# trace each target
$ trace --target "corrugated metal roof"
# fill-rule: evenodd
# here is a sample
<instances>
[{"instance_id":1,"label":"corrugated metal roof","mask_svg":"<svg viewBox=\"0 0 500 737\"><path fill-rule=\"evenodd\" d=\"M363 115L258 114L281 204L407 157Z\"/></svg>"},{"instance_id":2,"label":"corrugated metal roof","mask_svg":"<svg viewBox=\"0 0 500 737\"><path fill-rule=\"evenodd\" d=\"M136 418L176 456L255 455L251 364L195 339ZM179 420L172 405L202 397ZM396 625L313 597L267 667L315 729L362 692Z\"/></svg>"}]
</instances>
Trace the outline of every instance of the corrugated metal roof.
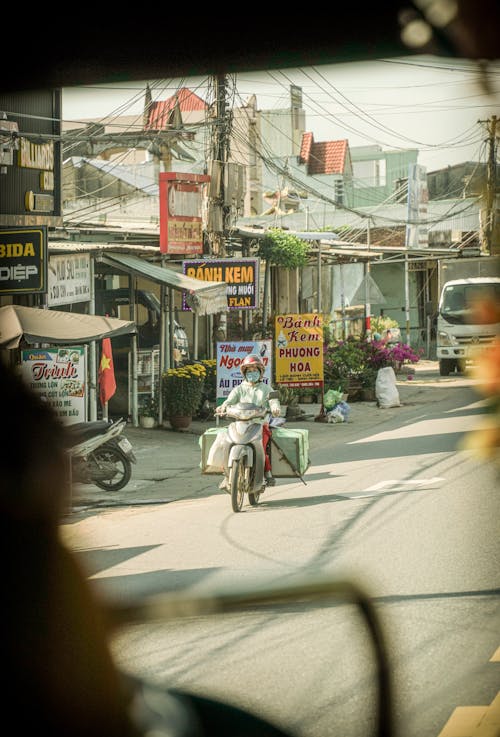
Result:
<instances>
[{"instance_id":1,"label":"corrugated metal roof","mask_svg":"<svg viewBox=\"0 0 500 737\"><path fill-rule=\"evenodd\" d=\"M199 315L213 314L227 310L227 282L214 282L195 279L129 254L119 254L115 252L99 253L96 260L156 282L186 293L186 303Z\"/></svg>"},{"instance_id":2,"label":"corrugated metal roof","mask_svg":"<svg viewBox=\"0 0 500 737\"><path fill-rule=\"evenodd\" d=\"M80 166L84 164L88 166L93 167L109 175L133 188L137 189L150 196L159 197L159 188L158 183L150 177L142 175L139 173L133 173L125 167L118 165L112 161L106 161L102 159L91 159L83 157L70 157L71 160L75 167Z\"/></svg>"}]
</instances>

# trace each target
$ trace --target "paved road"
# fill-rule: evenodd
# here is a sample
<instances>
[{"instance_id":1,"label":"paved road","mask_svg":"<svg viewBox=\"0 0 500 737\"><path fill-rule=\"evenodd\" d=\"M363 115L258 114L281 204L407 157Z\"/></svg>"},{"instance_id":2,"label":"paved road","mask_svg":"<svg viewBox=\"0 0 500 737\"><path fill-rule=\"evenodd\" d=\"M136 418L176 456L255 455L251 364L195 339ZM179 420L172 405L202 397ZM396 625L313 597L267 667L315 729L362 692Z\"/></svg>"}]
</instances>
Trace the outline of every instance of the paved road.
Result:
<instances>
[{"instance_id":1,"label":"paved road","mask_svg":"<svg viewBox=\"0 0 500 737\"><path fill-rule=\"evenodd\" d=\"M220 477L201 474L199 437L204 431L215 424L215 419L204 421L194 421L188 431L175 432L168 428L145 429L128 425L126 435L133 444L137 458L137 464L133 466L132 479L125 488L117 492L105 492L92 485L79 485L75 487L72 504L74 514L93 508L116 506L166 503L181 499L207 496L219 492L217 488ZM337 443L349 442L395 416L399 417L416 405L432 403L443 397L447 392L472 383L471 379L457 375L440 378L437 361L420 361L415 368L414 380L407 380L405 376L399 376L397 383L401 406L382 409L374 402L348 402L350 409L348 422L340 424L327 424L313 421L319 412L319 405L301 405L304 414L295 421L287 423L289 427L306 427L309 431L310 448L314 449L315 443L323 444L327 436L333 452Z\"/></svg>"}]
</instances>

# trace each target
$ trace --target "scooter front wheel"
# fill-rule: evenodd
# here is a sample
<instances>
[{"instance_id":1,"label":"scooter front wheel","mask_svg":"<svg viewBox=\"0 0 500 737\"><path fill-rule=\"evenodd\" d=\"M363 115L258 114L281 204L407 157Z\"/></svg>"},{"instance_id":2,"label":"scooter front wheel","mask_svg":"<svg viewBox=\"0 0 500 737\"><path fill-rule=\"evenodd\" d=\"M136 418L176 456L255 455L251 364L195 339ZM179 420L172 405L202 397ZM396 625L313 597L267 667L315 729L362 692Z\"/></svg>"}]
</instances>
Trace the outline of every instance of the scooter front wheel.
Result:
<instances>
[{"instance_id":1,"label":"scooter front wheel","mask_svg":"<svg viewBox=\"0 0 500 737\"><path fill-rule=\"evenodd\" d=\"M249 474L250 470L242 459L235 459L231 467L229 480L232 506L233 512L240 512L243 504L247 481L246 478Z\"/></svg>"}]
</instances>

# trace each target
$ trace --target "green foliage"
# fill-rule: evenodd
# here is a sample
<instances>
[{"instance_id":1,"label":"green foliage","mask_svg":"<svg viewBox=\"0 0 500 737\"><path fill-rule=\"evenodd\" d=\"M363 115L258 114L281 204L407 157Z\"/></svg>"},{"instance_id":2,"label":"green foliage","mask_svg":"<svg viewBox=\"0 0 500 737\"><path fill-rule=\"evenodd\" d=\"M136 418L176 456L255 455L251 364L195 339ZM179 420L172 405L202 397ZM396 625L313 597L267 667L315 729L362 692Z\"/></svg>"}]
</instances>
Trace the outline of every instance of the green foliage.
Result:
<instances>
[{"instance_id":1,"label":"green foliage","mask_svg":"<svg viewBox=\"0 0 500 737\"><path fill-rule=\"evenodd\" d=\"M350 380L360 382L363 387L374 388L377 375L379 369L390 366L397 372L404 363L415 363L419 361L421 353L413 351L410 347L404 344L397 344L393 346L386 346L383 342L369 341L351 336L344 341L335 341L326 348L324 354L324 383L325 389L342 387L343 391L348 391Z\"/></svg>"},{"instance_id":2,"label":"green foliage","mask_svg":"<svg viewBox=\"0 0 500 737\"><path fill-rule=\"evenodd\" d=\"M148 394L145 398L140 398L140 403L138 408L138 412L139 416L158 418L159 409L157 396L154 397Z\"/></svg>"},{"instance_id":3,"label":"green foliage","mask_svg":"<svg viewBox=\"0 0 500 737\"><path fill-rule=\"evenodd\" d=\"M374 317L372 316L370 319L370 325L372 333L377 333L382 334L386 330L392 328L398 327L397 321L389 317L380 317L382 316Z\"/></svg>"},{"instance_id":4,"label":"green foliage","mask_svg":"<svg viewBox=\"0 0 500 737\"><path fill-rule=\"evenodd\" d=\"M169 369L162 375L163 404L165 408L166 416L183 415L195 416L201 404L206 374L206 366L199 362L197 363L187 364L181 367Z\"/></svg>"},{"instance_id":5,"label":"green foliage","mask_svg":"<svg viewBox=\"0 0 500 737\"><path fill-rule=\"evenodd\" d=\"M299 395L298 390L293 387L290 387L282 385L278 385L278 391L280 404L285 405L290 405L297 404Z\"/></svg>"},{"instance_id":6,"label":"green foliage","mask_svg":"<svg viewBox=\"0 0 500 737\"><path fill-rule=\"evenodd\" d=\"M206 372L202 394L202 403L206 400L212 403L216 403L216 389L217 367L216 359L205 359L200 362L205 368Z\"/></svg>"},{"instance_id":7,"label":"green foliage","mask_svg":"<svg viewBox=\"0 0 500 737\"><path fill-rule=\"evenodd\" d=\"M286 232L278 228L274 228L269 230L265 237L259 241L258 255L270 263L276 265L289 269L297 268L306 265L309 252L309 245L303 240L297 236Z\"/></svg>"}]
</instances>

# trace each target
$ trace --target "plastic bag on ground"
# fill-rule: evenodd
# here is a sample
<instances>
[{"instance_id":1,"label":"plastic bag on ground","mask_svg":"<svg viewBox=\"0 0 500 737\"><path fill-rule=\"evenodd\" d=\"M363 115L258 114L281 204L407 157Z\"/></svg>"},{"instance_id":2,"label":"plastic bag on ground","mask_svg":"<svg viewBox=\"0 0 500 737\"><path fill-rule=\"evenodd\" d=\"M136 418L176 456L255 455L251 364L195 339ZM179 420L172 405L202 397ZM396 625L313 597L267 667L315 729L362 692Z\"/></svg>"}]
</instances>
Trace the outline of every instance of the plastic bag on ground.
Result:
<instances>
[{"instance_id":1,"label":"plastic bag on ground","mask_svg":"<svg viewBox=\"0 0 500 737\"><path fill-rule=\"evenodd\" d=\"M375 392L379 407L384 408L397 407L401 406L399 394L396 384L396 376L393 367L385 367L378 370L375 386Z\"/></svg>"},{"instance_id":2,"label":"plastic bag on ground","mask_svg":"<svg viewBox=\"0 0 500 737\"><path fill-rule=\"evenodd\" d=\"M332 410L336 404L342 399L343 393L341 389L336 390L330 389L324 394L323 401L323 405L326 410Z\"/></svg>"}]
</instances>

